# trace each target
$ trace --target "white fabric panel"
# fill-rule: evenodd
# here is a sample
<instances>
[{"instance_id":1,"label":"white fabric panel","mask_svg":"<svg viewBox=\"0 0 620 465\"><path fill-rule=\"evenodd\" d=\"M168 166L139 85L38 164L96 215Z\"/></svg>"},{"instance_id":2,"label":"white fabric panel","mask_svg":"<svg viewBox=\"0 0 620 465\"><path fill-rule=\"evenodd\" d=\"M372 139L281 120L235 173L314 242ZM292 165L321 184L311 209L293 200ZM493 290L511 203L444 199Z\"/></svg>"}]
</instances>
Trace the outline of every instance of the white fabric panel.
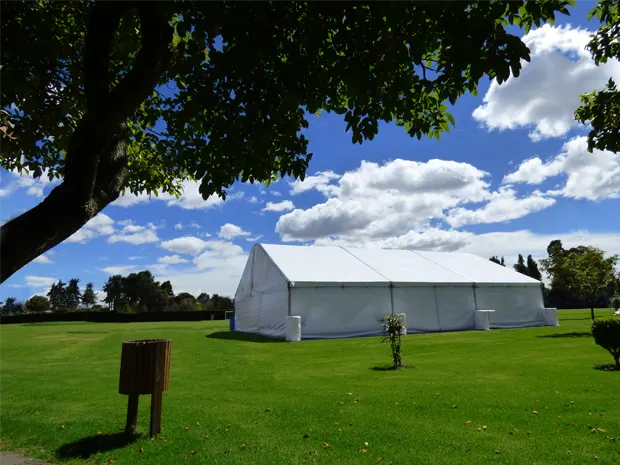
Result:
<instances>
[{"instance_id":1,"label":"white fabric panel","mask_svg":"<svg viewBox=\"0 0 620 465\"><path fill-rule=\"evenodd\" d=\"M494 310L477 310L475 313L475 329L478 330L488 331L490 328L490 314L494 312Z\"/></svg>"},{"instance_id":2,"label":"white fabric panel","mask_svg":"<svg viewBox=\"0 0 620 465\"><path fill-rule=\"evenodd\" d=\"M301 316L303 338L331 338L376 335L382 334L382 320L387 314L391 313L389 288L365 287L325 287L321 288L291 288L291 315Z\"/></svg>"},{"instance_id":3,"label":"white fabric panel","mask_svg":"<svg viewBox=\"0 0 620 465\"><path fill-rule=\"evenodd\" d=\"M253 247L250 252L242 275L235 295L235 301L239 300L243 300L251 295L252 287L252 276L253 270L254 258L256 247Z\"/></svg>"},{"instance_id":4,"label":"white fabric panel","mask_svg":"<svg viewBox=\"0 0 620 465\"><path fill-rule=\"evenodd\" d=\"M407 283L419 285L443 283L471 285L472 281L419 255L412 253L407 250L366 249L345 247L347 251L372 268L396 285Z\"/></svg>"},{"instance_id":5,"label":"white fabric panel","mask_svg":"<svg viewBox=\"0 0 620 465\"><path fill-rule=\"evenodd\" d=\"M235 300L235 318L236 330L246 332L255 333L259 333L259 306L260 296L256 295L239 301Z\"/></svg>"},{"instance_id":6,"label":"white fabric panel","mask_svg":"<svg viewBox=\"0 0 620 465\"><path fill-rule=\"evenodd\" d=\"M496 283L527 284L540 286L540 282L530 277L517 272L513 269L502 266L476 255L468 253L452 252L438 252L416 251L414 253L434 262L477 283Z\"/></svg>"},{"instance_id":7,"label":"white fabric panel","mask_svg":"<svg viewBox=\"0 0 620 465\"><path fill-rule=\"evenodd\" d=\"M353 256L341 247L331 247L266 245L261 246L292 284L296 286L302 286L306 283L313 286L320 285L334 285L347 284L351 285L370 284L377 286L389 286L388 280ZM257 271L255 267L255 277Z\"/></svg>"},{"instance_id":8,"label":"white fabric panel","mask_svg":"<svg viewBox=\"0 0 620 465\"><path fill-rule=\"evenodd\" d=\"M540 318L545 326L559 326L559 322L558 318L557 309L555 308L545 308L540 310Z\"/></svg>"},{"instance_id":9,"label":"white fabric panel","mask_svg":"<svg viewBox=\"0 0 620 465\"><path fill-rule=\"evenodd\" d=\"M437 311L434 288L429 286L425 287L414 286L412 287L397 287L393 288L394 305L394 313L406 313L407 333L440 331L440 326Z\"/></svg>"},{"instance_id":10,"label":"white fabric panel","mask_svg":"<svg viewBox=\"0 0 620 465\"><path fill-rule=\"evenodd\" d=\"M297 342L301 341L301 317L297 316L286 316L286 341L291 342Z\"/></svg>"},{"instance_id":11,"label":"white fabric panel","mask_svg":"<svg viewBox=\"0 0 620 465\"><path fill-rule=\"evenodd\" d=\"M286 318L288 315L288 290L276 293L259 295L259 314L258 318L259 330L259 334L270 337L284 338L286 326Z\"/></svg>"},{"instance_id":12,"label":"white fabric panel","mask_svg":"<svg viewBox=\"0 0 620 465\"><path fill-rule=\"evenodd\" d=\"M475 302L473 286L468 287L435 287L440 328L445 331L469 330L474 328L475 320L476 300Z\"/></svg>"},{"instance_id":13,"label":"white fabric panel","mask_svg":"<svg viewBox=\"0 0 620 465\"><path fill-rule=\"evenodd\" d=\"M476 288L477 305L479 309L492 309L496 311L490 315L490 324L491 328L512 328L532 326L539 326L543 323L540 319L540 309L544 308L543 301L542 292L540 287L518 287L496 286L481 286Z\"/></svg>"},{"instance_id":14,"label":"white fabric panel","mask_svg":"<svg viewBox=\"0 0 620 465\"><path fill-rule=\"evenodd\" d=\"M252 250L254 255L253 264L253 293L263 294L280 292L288 289L288 283L286 277L266 253L260 245L255 245ZM303 266L303 261L297 265Z\"/></svg>"}]
</instances>

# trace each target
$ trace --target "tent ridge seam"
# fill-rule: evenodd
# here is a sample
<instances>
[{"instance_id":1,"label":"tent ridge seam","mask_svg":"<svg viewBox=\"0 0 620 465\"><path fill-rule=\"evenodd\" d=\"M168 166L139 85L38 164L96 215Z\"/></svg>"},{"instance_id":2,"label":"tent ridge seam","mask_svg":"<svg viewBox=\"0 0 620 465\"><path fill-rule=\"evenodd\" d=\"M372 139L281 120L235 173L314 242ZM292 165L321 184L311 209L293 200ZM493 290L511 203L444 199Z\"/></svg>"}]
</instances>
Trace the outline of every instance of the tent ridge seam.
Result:
<instances>
[{"instance_id":1,"label":"tent ridge seam","mask_svg":"<svg viewBox=\"0 0 620 465\"><path fill-rule=\"evenodd\" d=\"M364 261L342 246L337 246L339 247L346 252L372 270L384 278L389 282L390 287L393 287L393 283L388 277L384 275Z\"/></svg>"},{"instance_id":2,"label":"tent ridge seam","mask_svg":"<svg viewBox=\"0 0 620 465\"><path fill-rule=\"evenodd\" d=\"M440 267L445 269L455 274L459 275L472 282L472 283L475 288L476 284L476 281L470 277L451 269L433 260L428 257L422 255L413 250L409 249L405 249L410 252L415 254L420 257L433 263Z\"/></svg>"}]
</instances>

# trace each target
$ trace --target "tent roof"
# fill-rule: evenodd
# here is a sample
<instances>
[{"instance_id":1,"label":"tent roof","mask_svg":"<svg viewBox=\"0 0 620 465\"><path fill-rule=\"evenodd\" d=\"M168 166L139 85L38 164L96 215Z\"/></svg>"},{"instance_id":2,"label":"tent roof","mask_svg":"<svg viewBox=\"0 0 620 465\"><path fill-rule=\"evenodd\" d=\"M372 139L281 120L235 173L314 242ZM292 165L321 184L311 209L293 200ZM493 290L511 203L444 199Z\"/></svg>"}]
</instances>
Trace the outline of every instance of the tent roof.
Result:
<instances>
[{"instance_id":1,"label":"tent roof","mask_svg":"<svg viewBox=\"0 0 620 465\"><path fill-rule=\"evenodd\" d=\"M295 286L323 286L356 285L389 286L391 282L395 285L469 285L474 284L540 285L540 282L510 269L494 263L472 254L455 252L427 252L406 250L336 247L275 245L271 244L259 244L288 281Z\"/></svg>"}]
</instances>

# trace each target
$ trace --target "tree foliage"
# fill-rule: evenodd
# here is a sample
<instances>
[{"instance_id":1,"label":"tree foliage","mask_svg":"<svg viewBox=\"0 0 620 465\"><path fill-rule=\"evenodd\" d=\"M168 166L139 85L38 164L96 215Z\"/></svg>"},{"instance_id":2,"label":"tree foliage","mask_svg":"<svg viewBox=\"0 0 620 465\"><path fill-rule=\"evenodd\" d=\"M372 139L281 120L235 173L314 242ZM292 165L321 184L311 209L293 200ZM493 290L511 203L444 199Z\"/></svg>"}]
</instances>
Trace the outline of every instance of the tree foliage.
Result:
<instances>
[{"instance_id":1,"label":"tree foliage","mask_svg":"<svg viewBox=\"0 0 620 465\"><path fill-rule=\"evenodd\" d=\"M548 248L549 258L541 259L541 267L548 275L551 280L552 292L565 292L578 298L590 305L592 309L596 300L599 296L607 294L613 295L613 289L617 284L619 277L616 267L619 258L618 254L605 257L604 251L593 247L579 246L565 251L560 241L552 241ZM593 309L591 318L594 319Z\"/></svg>"},{"instance_id":2,"label":"tree foliage","mask_svg":"<svg viewBox=\"0 0 620 465\"><path fill-rule=\"evenodd\" d=\"M42 313L46 311L50 310L50 303L48 299L44 296L39 295L35 295L26 301L25 307L28 312Z\"/></svg>"},{"instance_id":3,"label":"tree foliage","mask_svg":"<svg viewBox=\"0 0 620 465\"><path fill-rule=\"evenodd\" d=\"M616 152L620 151L620 92L615 81L611 77L605 88L582 95L581 100L582 105L575 112L576 119L585 124L589 123L592 127L588 135L588 147L589 151L596 149ZM599 0L590 13L589 18L595 17L602 23L587 46L597 66L611 59L620 60L620 0Z\"/></svg>"},{"instance_id":4,"label":"tree foliage","mask_svg":"<svg viewBox=\"0 0 620 465\"><path fill-rule=\"evenodd\" d=\"M87 285L81 299L82 303L88 307L92 307L96 302L97 300L95 292L94 293L93 283L87 283Z\"/></svg>"},{"instance_id":5,"label":"tree foliage","mask_svg":"<svg viewBox=\"0 0 620 465\"><path fill-rule=\"evenodd\" d=\"M3 28L0 45L2 56L2 166L10 170L28 169L35 177L43 175L63 180L40 205L2 226L1 280L68 237L123 192L179 195L182 180L199 180L201 194L226 196L226 190L234 181L266 182L285 175L302 179L312 155L303 132L309 125L306 115L323 111L341 114L354 144L377 135L380 121L397 123L412 137L437 137L454 123L448 107L467 92L476 94L479 80L487 75L501 83L518 74L531 53L519 37L508 32L509 26L530 27L554 20L556 12L567 14L570 0L513 1L496 0L485 2L176 2L1 2Z\"/></svg>"},{"instance_id":6,"label":"tree foliage","mask_svg":"<svg viewBox=\"0 0 620 465\"><path fill-rule=\"evenodd\" d=\"M502 266L505 266L505 261L503 255L500 260L497 256L493 256L489 259L492 263L493 262Z\"/></svg>"},{"instance_id":7,"label":"tree foliage","mask_svg":"<svg viewBox=\"0 0 620 465\"><path fill-rule=\"evenodd\" d=\"M610 352L615 362L615 369L620 371L620 319L611 318L613 319L594 321L592 325L592 333L595 343Z\"/></svg>"}]
</instances>

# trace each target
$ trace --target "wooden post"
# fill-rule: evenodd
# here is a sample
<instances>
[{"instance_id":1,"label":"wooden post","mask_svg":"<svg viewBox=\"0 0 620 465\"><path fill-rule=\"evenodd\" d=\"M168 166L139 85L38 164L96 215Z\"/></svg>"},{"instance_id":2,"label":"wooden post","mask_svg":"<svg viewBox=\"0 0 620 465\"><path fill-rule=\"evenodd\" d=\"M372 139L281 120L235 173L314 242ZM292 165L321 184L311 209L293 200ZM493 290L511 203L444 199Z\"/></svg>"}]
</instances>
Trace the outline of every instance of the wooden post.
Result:
<instances>
[{"instance_id":1,"label":"wooden post","mask_svg":"<svg viewBox=\"0 0 620 465\"><path fill-rule=\"evenodd\" d=\"M136 430L137 420L138 414L139 394L130 394L128 397L127 420L126 423L125 432L129 434L135 434Z\"/></svg>"},{"instance_id":2,"label":"wooden post","mask_svg":"<svg viewBox=\"0 0 620 465\"><path fill-rule=\"evenodd\" d=\"M162 339L150 340L128 341L123 342L119 386L119 393L129 395L128 403L126 433L135 433L137 421L139 394L151 394L151 414L149 436L153 437L161 432L161 419L163 391L167 390L169 379L171 352L171 341Z\"/></svg>"}]
</instances>

